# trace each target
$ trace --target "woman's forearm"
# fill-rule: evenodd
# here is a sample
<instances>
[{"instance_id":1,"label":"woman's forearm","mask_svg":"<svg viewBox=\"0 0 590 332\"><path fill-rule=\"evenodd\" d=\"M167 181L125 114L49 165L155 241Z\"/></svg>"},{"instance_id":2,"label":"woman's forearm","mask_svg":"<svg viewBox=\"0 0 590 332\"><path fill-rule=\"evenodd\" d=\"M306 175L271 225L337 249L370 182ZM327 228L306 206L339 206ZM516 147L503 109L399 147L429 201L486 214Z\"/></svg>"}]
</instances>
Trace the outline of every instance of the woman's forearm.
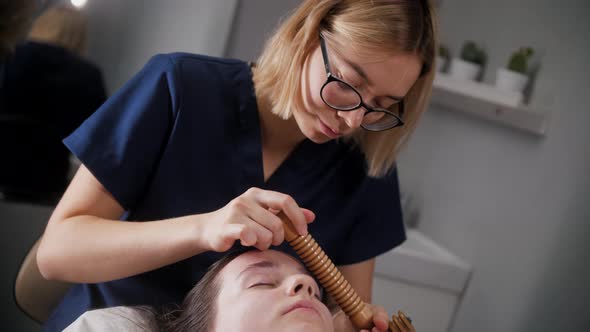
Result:
<instances>
[{"instance_id":1,"label":"woman's forearm","mask_svg":"<svg viewBox=\"0 0 590 332\"><path fill-rule=\"evenodd\" d=\"M195 255L207 250L201 234L202 215L183 217L165 220L140 222L125 222L81 215L50 223L45 232L37 256L40 271L45 278L81 283L95 283L122 278L159 268Z\"/></svg>"}]
</instances>

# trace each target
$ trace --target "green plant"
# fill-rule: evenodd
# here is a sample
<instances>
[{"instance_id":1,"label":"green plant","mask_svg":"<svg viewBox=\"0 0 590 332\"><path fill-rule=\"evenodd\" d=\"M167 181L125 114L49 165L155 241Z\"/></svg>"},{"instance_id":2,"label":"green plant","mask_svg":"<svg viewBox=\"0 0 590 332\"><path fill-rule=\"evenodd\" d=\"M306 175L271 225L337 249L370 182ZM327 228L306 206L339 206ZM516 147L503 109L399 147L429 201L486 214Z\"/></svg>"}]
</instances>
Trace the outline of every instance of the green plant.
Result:
<instances>
[{"instance_id":1,"label":"green plant","mask_svg":"<svg viewBox=\"0 0 590 332\"><path fill-rule=\"evenodd\" d=\"M512 71L518 72L522 74L526 74L528 69L528 62L530 58L533 54L533 49L529 47L521 47L516 51L512 54L509 60L507 68Z\"/></svg>"},{"instance_id":2,"label":"green plant","mask_svg":"<svg viewBox=\"0 0 590 332\"><path fill-rule=\"evenodd\" d=\"M450 58L450 54L449 50L446 46L441 44L440 46L439 44L438 55L443 58L448 59Z\"/></svg>"},{"instance_id":3,"label":"green plant","mask_svg":"<svg viewBox=\"0 0 590 332\"><path fill-rule=\"evenodd\" d=\"M478 47L476 43L472 41L466 41L462 47L461 56L462 60L480 65L484 65L487 59L487 56L483 48Z\"/></svg>"}]
</instances>

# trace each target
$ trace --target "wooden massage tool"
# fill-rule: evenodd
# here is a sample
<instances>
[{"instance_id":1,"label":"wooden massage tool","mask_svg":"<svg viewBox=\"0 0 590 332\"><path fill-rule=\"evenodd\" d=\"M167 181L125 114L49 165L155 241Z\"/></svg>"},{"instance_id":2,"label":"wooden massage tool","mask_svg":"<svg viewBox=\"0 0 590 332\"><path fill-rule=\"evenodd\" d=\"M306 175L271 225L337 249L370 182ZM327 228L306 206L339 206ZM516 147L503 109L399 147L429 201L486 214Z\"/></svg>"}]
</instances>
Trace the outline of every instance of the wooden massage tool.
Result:
<instances>
[{"instance_id":1,"label":"wooden massage tool","mask_svg":"<svg viewBox=\"0 0 590 332\"><path fill-rule=\"evenodd\" d=\"M361 300L359 296L314 239L310 235L304 236L299 235L294 228L291 222L284 213L280 212L278 215L283 222L285 238L290 245L296 252L306 266L349 318L355 327L361 329L370 329L374 326L372 310ZM398 319L394 314L388 324L390 332L416 332L410 321L400 310ZM399 323L403 327L398 327Z\"/></svg>"}]
</instances>

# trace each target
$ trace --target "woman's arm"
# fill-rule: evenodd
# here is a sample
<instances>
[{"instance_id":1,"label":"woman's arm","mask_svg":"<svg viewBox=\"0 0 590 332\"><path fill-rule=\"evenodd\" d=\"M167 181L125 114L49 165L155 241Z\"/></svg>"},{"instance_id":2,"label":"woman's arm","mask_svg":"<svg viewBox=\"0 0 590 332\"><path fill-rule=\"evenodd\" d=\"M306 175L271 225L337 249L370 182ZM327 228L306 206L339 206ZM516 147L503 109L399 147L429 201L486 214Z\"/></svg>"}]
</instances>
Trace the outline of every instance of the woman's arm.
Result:
<instances>
[{"instance_id":1,"label":"woman's arm","mask_svg":"<svg viewBox=\"0 0 590 332\"><path fill-rule=\"evenodd\" d=\"M151 270L191 256L203 251L204 243L198 236L200 223L190 221L184 217L167 220L147 222L122 222L118 220L125 210L89 171L86 167L82 165L50 218L41 242L37 256L38 265L43 276L48 279L56 279L73 282L85 282L92 283L121 278Z\"/></svg>"},{"instance_id":2,"label":"woman's arm","mask_svg":"<svg viewBox=\"0 0 590 332\"><path fill-rule=\"evenodd\" d=\"M344 265L338 267L344 277L351 285L364 302L371 303L372 297L372 290L373 278L375 263L375 258L358 263L349 265Z\"/></svg>"},{"instance_id":3,"label":"woman's arm","mask_svg":"<svg viewBox=\"0 0 590 332\"><path fill-rule=\"evenodd\" d=\"M344 277L365 303L370 306L373 311L375 327L374 326L373 331L386 331L388 318L387 314L383 308L371 305L373 278L375 263L375 258L358 263L349 265L338 266L338 268ZM350 321L342 311L337 311L334 317L334 323L335 331L355 331Z\"/></svg>"},{"instance_id":4,"label":"woman's arm","mask_svg":"<svg viewBox=\"0 0 590 332\"><path fill-rule=\"evenodd\" d=\"M210 250L221 252L228 250L237 239L245 246L254 246L261 250L280 244L284 238L282 221L267 208L285 212L296 224L300 234L305 235L307 231L307 224L314 219L313 212L301 209L291 197L281 193L252 188L236 198L220 209L213 212L155 221L131 222L122 222L118 220L125 210L90 172L86 167L82 165L50 218L37 253L37 260L41 274L46 278L81 283L95 283L127 277L162 267Z\"/></svg>"}]
</instances>

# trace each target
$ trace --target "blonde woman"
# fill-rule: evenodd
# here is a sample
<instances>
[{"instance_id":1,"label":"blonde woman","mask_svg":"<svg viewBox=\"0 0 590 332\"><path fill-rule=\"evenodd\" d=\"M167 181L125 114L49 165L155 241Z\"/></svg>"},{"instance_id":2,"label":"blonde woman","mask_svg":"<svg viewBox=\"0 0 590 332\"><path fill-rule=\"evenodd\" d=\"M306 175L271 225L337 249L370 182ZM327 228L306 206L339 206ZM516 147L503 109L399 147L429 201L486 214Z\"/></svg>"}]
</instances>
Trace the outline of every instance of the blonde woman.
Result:
<instances>
[{"instance_id":1,"label":"blonde woman","mask_svg":"<svg viewBox=\"0 0 590 332\"><path fill-rule=\"evenodd\" d=\"M9 55L3 65L3 70L0 76L0 117L5 116L9 120L3 120L3 128L0 139L5 140L15 140L14 144L4 150L5 161L1 167L0 188L9 199L40 202L55 205L68 185L69 153L60 141L75 129L106 100L106 92L101 72L98 67L83 57L86 41L86 17L76 9L62 5L49 8L40 14L33 22L26 41L16 46L13 53Z\"/></svg>"},{"instance_id":2,"label":"blonde woman","mask_svg":"<svg viewBox=\"0 0 590 332\"><path fill-rule=\"evenodd\" d=\"M38 254L39 268L46 278L77 282L45 326L46 331L60 330L89 308L130 305L178 303L213 262L234 245L253 246L263 251L274 245L285 251L283 228L275 213L282 210L293 222L300 235L310 231L367 303L371 298L374 257L397 246L405 240L395 163L397 152L414 129L425 107L432 86L435 39L434 13L428 1L306 0L285 20L267 44L257 64L252 68L244 62L180 53L156 56L64 142L83 163L49 220ZM375 308L375 328L384 330L386 315L383 309Z\"/></svg>"}]
</instances>

